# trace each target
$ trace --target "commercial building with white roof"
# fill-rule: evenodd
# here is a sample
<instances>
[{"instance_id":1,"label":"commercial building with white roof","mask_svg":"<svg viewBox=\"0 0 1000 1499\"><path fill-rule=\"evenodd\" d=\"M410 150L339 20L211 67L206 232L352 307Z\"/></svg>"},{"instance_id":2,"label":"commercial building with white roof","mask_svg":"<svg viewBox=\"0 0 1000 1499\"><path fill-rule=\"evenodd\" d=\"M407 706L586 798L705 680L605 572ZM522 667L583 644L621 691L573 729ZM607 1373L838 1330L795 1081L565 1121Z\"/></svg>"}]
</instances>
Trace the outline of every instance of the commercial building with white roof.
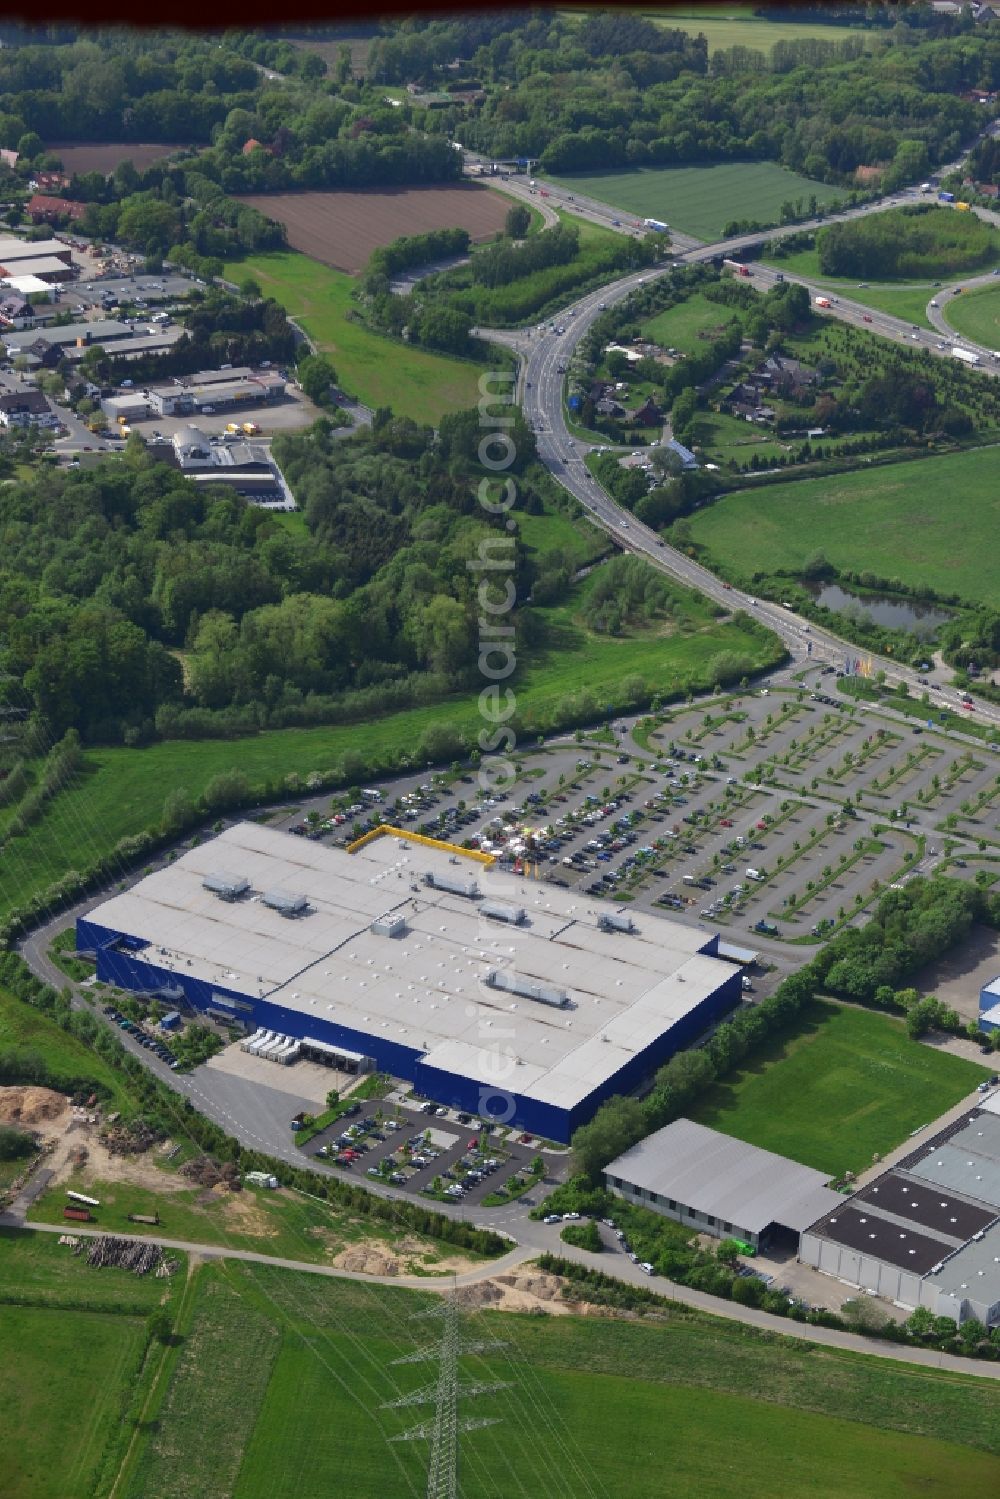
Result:
<instances>
[{"instance_id":1,"label":"commercial building with white roof","mask_svg":"<svg viewBox=\"0 0 1000 1499\"><path fill-rule=\"evenodd\" d=\"M824 1213L838 1206L843 1199L827 1186L828 1177L821 1172L686 1119L679 1119L650 1135L605 1167L605 1183L616 1195L716 1237L735 1237L757 1248L768 1246L784 1234L792 1237L797 1247L799 1234Z\"/></svg>"},{"instance_id":2,"label":"commercial building with white roof","mask_svg":"<svg viewBox=\"0 0 1000 1499\"><path fill-rule=\"evenodd\" d=\"M627 1092L741 1001L740 969L715 956L719 936L647 913L634 919L594 907L580 894L509 873L447 846L389 831L348 853L251 823L240 823L77 920L77 948L96 953L98 978L257 1028L339 1049L413 1083L430 1098L565 1142L610 1094Z\"/></svg>"}]
</instances>

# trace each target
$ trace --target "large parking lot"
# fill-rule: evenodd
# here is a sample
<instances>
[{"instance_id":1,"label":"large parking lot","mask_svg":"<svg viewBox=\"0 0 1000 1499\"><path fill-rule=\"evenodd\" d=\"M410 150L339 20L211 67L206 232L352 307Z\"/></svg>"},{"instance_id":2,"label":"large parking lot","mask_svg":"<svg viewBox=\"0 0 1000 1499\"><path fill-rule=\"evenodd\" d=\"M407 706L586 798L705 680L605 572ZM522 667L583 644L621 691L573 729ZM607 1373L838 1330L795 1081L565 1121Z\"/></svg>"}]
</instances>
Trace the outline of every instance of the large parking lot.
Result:
<instances>
[{"instance_id":1,"label":"large parking lot","mask_svg":"<svg viewBox=\"0 0 1000 1499\"><path fill-rule=\"evenodd\" d=\"M870 905L886 888L938 867L963 878L1000 868L1000 757L996 748L846 696L834 676L815 669L803 680L683 707L655 720L634 720L519 755L520 776L510 795L486 796L473 773L410 776L382 787L379 805L318 798L271 824L340 846L381 821L493 852L513 872L578 889L588 900L613 902L634 913L648 909L721 931L724 939L798 964L810 946L845 923L863 921Z\"/></svg>"}]
</instances>

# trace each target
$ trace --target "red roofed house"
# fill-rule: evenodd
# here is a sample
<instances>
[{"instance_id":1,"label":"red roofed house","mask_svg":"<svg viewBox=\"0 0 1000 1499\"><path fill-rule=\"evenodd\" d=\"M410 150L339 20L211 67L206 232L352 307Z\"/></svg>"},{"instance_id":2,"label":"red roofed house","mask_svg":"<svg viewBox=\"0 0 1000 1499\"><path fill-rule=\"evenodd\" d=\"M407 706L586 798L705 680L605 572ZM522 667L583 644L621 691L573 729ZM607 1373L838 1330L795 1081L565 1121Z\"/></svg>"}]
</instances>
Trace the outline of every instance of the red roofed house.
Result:
<instances>
[{"instance_id":1,"label":"red roofed house","mask_svg":"<svg viewBox=\"0 0 1000 1499\"><path fill-rule=\"evenodd\" d=\"M43 221L54 222L64 217L72 221L80 219L86 211L85 204L57 197L35 194L26 205L28 213L35 225Z\"/></svg>"},{"instance_id":2,"label":"red roofed house","mask_svg":"<svg viewBox=\"0 0 1000 1499\"><path fill-rule=\"evenodd\" d=\"M261 149L270 152L271 148L254 138L249 138L242 147L242 154L249 155L254 149Z\"/></svg>"}]
</instances>

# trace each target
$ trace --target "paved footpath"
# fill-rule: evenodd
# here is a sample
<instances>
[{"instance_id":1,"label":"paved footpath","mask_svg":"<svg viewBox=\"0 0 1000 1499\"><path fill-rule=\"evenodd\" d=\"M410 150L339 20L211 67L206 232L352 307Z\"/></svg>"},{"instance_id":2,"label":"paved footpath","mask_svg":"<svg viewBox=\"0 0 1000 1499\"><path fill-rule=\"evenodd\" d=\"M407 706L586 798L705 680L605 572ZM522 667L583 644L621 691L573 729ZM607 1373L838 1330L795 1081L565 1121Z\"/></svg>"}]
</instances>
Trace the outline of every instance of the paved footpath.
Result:
<instances>
[{"instance_id":1,"label":"paved footpath","mask_svg":"<svg viewBox=\"0 0 1000 1499\"><path fill-rule=\"evenodd\" d=\"M886 1344L851 1333L798 1323L660 1279L654 1282L630 1263L616 1266L615 1278L638 1285L671 1301L714 1316L734 1320L773 1334L849 1352L983 1379L1000 1380L1000 1364L977 1361L906 1345ZM190 1253L205 1259L233 1259L333 1278L444 1293L456 1288L476 1284L520 1267L537 1257L538 1249L520 1245L496 1260L453 1276L378 1276L221 1246L156 1238L161 1247ZM100 1237L107 1231L84 1229L76 1225L24 1223L25 1229L84 1237ZM554 1253L604 1272L602 1257L560 1243ZM0 1226L14 1226L9 1215L0 1215Z\"/></svg>"}]
</instances>

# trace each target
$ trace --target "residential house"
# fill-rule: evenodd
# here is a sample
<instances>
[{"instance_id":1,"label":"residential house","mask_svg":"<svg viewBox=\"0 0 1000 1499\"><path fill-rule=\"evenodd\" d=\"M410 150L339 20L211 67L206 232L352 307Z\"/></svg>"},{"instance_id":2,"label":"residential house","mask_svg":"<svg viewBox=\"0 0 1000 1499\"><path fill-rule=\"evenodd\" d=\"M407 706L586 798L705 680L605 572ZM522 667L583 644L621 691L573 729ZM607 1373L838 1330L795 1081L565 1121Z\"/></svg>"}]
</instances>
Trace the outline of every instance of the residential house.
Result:
<instances>
[{"instance_id":1,"label":"residential house","mask_svg":"<svg viewBox=\"0 0 1000 1499\"><path fill-rule=\"evenodd\" d=\"M663 413L652 397L648 397L643 405L627 413L628 421L637 426L651 427L660 425L663 419Z\"/></svg>"},{"instance_id":2,"label":"residential house","mask_svg":"<svg viewBox=\"0 0 1000 1499\"><path fill-rule=\"evenodd\" d=\"M7 426L25 427L31 425L46 427L58 426L59 419L42 392L34 389L26 389L22 391L6 391L0 395L0 424Z\"/></svg>"},{"instance_id":3,"label":"residential house","mask_svg":"<svg viewBox=\"0 0 1000 1499\"><path fill-rule=\"evenodd\" d=\"M808 399L813 389L820 381L819 372L806 366L796 359L773 353L754 373L754 378L767 384L768 388L789 400L800 401Z\"/></svg>"},{"instance_id":4,"label":"residential house","mask_svg":"<svg viewBox=\"0 0 1000 1499\"><path fill-rule=\"evenodd\" d=\"M619 418L625 415L624 409L617 403L608 397L604 397L595 403L595 411L597 415L604 417Z\"/></svg>"},{"instance_id":5,"label":"residential house","mask_svg":"<svg viewBox=\"0 0 1000 1499\"><path fill-rule=\"evenodd\" d=\"M21 294L9 289L0 290L0 326L8 328L23 329L33 326L34 321L33 310L30 303Z\"/></svg>"},{"instance_id":6,"label":"residential house","mask_svg":"<svg viewBox=\"0 0 1000 1499\"><path fill-rule=\"evenodd\" d=\"M65 218L73 222L82 218L88 205L58 197L36 194L26 204L27 211L33 223L38 224L42 222L57 222Z\"/></svg>"}]
</instances>

